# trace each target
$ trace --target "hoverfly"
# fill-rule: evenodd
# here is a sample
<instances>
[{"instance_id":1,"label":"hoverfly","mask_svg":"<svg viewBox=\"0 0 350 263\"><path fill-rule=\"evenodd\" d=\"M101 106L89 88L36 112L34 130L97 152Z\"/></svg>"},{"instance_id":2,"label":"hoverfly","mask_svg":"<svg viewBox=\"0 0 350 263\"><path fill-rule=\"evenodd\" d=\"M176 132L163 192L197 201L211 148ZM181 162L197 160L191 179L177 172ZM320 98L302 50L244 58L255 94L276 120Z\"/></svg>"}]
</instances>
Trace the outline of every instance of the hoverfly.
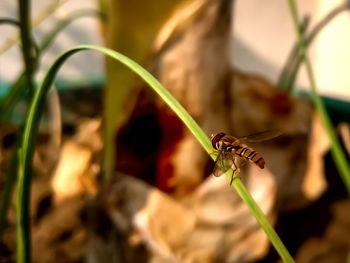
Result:
<instances>
[{"instance_id":1,"label":"hoverfly","mask_svg":"<svg viewBox=\"0 0 350 263\"><path fill-rule=\"evenodd\" d=\"M267 140L272 139L281 135L281 132L274 130L270 130L262 132L249 135L244 137L238 138L226 134L222 132L216 134L212 134L211 137L212 146L213 146L215 150L218 150L218 155L214 167L213 174L218 177L225 173L230 167L233 171L233 175L237 172L239 172L239 168L248 161L250 161L256 165L261 169L263 169L265 165L265 161L261 155L256 151L252 148L247 146L242 143L249 142L259 142ZM231 182L232 184L233 176L232 175Z\"/></svg>"}]
</instances>

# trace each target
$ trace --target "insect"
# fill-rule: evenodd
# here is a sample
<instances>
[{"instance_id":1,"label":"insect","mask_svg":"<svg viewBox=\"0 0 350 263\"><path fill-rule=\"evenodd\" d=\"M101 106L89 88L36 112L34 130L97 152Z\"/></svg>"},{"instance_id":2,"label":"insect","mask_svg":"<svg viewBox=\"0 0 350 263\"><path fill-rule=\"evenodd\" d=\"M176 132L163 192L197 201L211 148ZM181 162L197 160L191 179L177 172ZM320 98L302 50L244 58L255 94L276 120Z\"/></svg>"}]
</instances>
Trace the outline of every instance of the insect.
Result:
<instances>
[{"instance_id":1,"label":"insect","mask_svg":"<svg viewBox=\"0 0 350 263\"><path fill-rule=\"evenodd\" d=\"M218 156L215 163L213 174L218 177L225 173L228 169L233 168L233 175L237 172L239 172L239 168L247 161L250 161L256 165L260 168L263 169L265 165L265 161L263 157L256 151L252 148L247 146L242 143L249 142L259 142L271 139L280 136L281 132L274 130L270 130L238 138L226 134L222 132L216 134L212 134L211 137L212 146L213 146L215 150L218 150ZM232 184L233 177L232 175L231 182Z\"/></svg>"}]
</instances>

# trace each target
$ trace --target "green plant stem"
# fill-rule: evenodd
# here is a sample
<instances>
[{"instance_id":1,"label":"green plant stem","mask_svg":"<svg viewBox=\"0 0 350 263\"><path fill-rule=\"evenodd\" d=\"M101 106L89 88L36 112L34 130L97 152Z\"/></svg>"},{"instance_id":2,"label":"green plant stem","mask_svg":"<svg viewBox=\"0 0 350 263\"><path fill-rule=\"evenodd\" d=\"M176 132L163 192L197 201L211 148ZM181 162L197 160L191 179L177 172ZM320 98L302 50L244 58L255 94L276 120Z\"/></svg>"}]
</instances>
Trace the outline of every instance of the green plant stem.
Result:
<instances>
[{"instance_id":1,"label":"green plant stem","mask_svg":"<svg viewBox=\"0 0 350 263\"><path fill-rule=\"evenodd\" d=\"M34 28L44 21L47 17L51 16L57 9L68 1L69 0L62 0L58 1L53 1L47 5L47 7L42 11L33 19L32 28ZM10 48L19 43L19 37L15 36L5 43L4 45L0 46L0 56L10 49Z\"/></svg>"},{"instance_id":2,"label":"green plant stem","mask_svg":"<svg viewBox=\"0 0 350 263\"><path fill-rule=\"evenodd\" d=\"M286 64L284 67L277 83L278 87L282 88L290 93L293 88L298 71L303 60L299 55L298 57L299 51L299 41L294 46L289 56ZM311 31L305 38L305 49L309 46L324 27L334 19L339 14L345 11L349 11L350 5L347 3L342 3L329 12ZM300 33L305 35L306 24L304 20Z\"/></svg>"},{"instance_id":3,"label":"green plant stem","mask_svg":"<svg viewBox=\"0 0 350 263\"><path fill-rule=\"evenodd\" d=\"M299 58L298 55L299 50L298 49L298 43L296 43L293 47L289 54L286 62L282 70L277 82L277 86L281 89L285 90L289 92L290 92L288 85L289 80L293 77L290 77L294 74L295 68L296 65ZM302 24L300 28L300 30L304 35L309 25L310 19L309 15L305 17Z\"/></svg>"},{"instance_id":4,"label":"green plant stem","mask_svg":"<svg viewBox=\"0 0 350 263\"><path fill-rule=\"evenodd\" d=\"M30 214L29 210L30 200L31 173L31 169L26 169L24 165L25 161L23 160L28 156L27 152L25 155L23 150L19 148L18 153L19 162L18 169L18 175L22 176L21 180L18 180L17 185L18 190L17 193L17 204L16 208L17 222L17 230L16 234L17 238L17 263L31 263L31 242L30 219ZM29 155L33 156L33 152Z\"/></svg>"},{"instance_id":5,"label":"green plant stem","mask_svg":"<svg viewBox=\"0 0 350 263\"><path fill-rule=\"evenodd\" d=\"M20 29L20 33L22 48L22 54L25 66L25 72L27 89L29 93L30 98L34 91L34 69L35 65L34 54L34 50L32 38L30 15L30 0L19 0L18 3L19 15ZM18 182L18 187L25 191L18 194L18 199L17 214L20 208L24 215L28 215L24 218L18 217L20 219L17 223L17 237L21 237L22 239L17 248L17 261L22 263L31 261L31 243L30 236L29 215L29 203L25 200L24 196L30 196L30 177L29 175L22 180ZM23 167L19 164L19 174L21 174ZM21 155L22 151L20 149L19 154L20 161L22 156ZM29 187L23 187L22 184L29 186Z\"/></svg>"},{"instance_id":6,"label":"green plant stem","mask_svg":"<svg viewBox=\"0 0 350 263\"><path fill-rule=\"evenodd\" d=\"M331 152L337 168L349 194L350 194L350 168L333 128L331 121L324 106L323 102L317 92L317 87L312 68L311 64L306 51L305 42L303 38L303 34L299 30L299 20L296 5L294 0L288 0L289 6L291 13L295 30L298 38L299 54L306 67L307 74L310 82L311 90L311 94L316 108L322 120L324 126L331 141Z\"/></svg>"},{"instance_id":7,"label":"green plant stem","mask_svg":"<svg viewBox=\"0 0 350 263\"><path fill-rule=\"evenodd\" d=\"M28 230L30 226L29 217L29 210L28 210L30 199L29 191L30 187L32 164L32 159L36 134L39 126L39 122L46 95L60 67L69 57L77 52L85 50L92 50L100 52L115 59L129 68L142 78L161 97L183 122L196 138L202 146L211 156L214 160L215 156L210 141L207 136L182 106L152 75L138 64L127 57L115 51L105 48L88 45L82 45L73 48L60 55L49 69L34 95L30 108L24 129L19 158L18 183L17 192L17 222L18 220L17 241L18 247L25 255L30 253L24 250L30 249L29 243ZM286 262L294 262L288 252L265 216L240 180L237 178L231 183L263 229L281 257Z\"/></svg>"},{"instance_id":8,"label":"green plant stem","mask_svg":"<svg viewBox=\"0 0 350 263\"><path fill-rule=\"evenodd\" d=\"M15 147L15 152L13 155L9 171L6 175L6 179L3 192L2 197L0 201L0 239L2 236L2 234L5 227L7 211L11 200L13 189L17 179L15 170L17 166L18 162L18 157L16 153L18 149L18 142ZM44 52L50 45L59 33L67 26L72 22L79 18L89 16L102 17L101 13L95 10L89 9L84 9L73 12L66 18L58 22L55 26L44 39L39 47L33 42L35 46L36 54L37 59L40 53ZM4 119L10 118L10 115L15 104L23 93L23 86L25 89L26 81L26 73L27 72L23 71L17 80L12 86L10 91L5 98L1 101L0 106L1 118ZM0 24L9 24L17 26L21 26L19 22L10 18L0 18Z\"/></svg>"},{"instance_id":9,"label":"green plant stem","mask_svg":"<svg viewBox=\"0 0 350 263\"><path fill-rule=\"evenodd\" d=\"M10 18L0 18L0 24L7 24L12 25L18 27L20 26L19 22L17 20Z\"/></svg>"},{"instance_id":10,"label":"green plant stem","mask_svg":"<svg viewBox=\"0 0 350 263\"><path fill-rule=\"evenodd\" d=\"M35 61L35 50L32 39L31 23L30 18L30 0L19 0L18 3L19 15L20 29L20 33L22 48L22 52L23 60L25 64L25 71L27 86L30 95L34 92L34 75L36 62Z\"/></svg>"},{"instance_id":11,"label":"green plant stem","mask_svg":"<svg viewBox=\"0 0 350 263\"><path fill-rule=\"evenodd\" d=\"M103 14L100 12L96 10L90 9L82 9L70 13L68 16L58 22L51 31L47 34L46 35L44 39L41 43L39 49L41 53L49 47L60 32L64 29L71 23L80 18L92 16L92 17L103 18Z\"/></svg>"},{"instance_id":12,"label":"green plant stem","mask_svg":"<svg viewBox=\"0 0 350 263\"><path fill-rule=\"evenodd\" d=\"M60 32L71 23L77 19L89 16L102 17L101 13L95 10L89 9L84 9L73 12L68 16L57 23L53 29L46 35L39 47L33 42L35 46L36 52L36 56L38 62L39 60L39 56L49 47ZM19 76L15 83L11 87L10 91L3 99L0 104L1 116L4 119L9 118L14 106L18 101L20 97L23 93L23 87L25 87L26 81L25 82L26 73L24 70Z\"/></svg>"},{"instance_id":13,"label":"green plant stem","mask_svg":"<svg viewBox=\"0 0 350 263\"><path fill-rule=\"evenodd\" d=\"M245 187L241 180L236 176L232 182L232 185L238 194L242 199L248 207L256 219L259 224L266 234L283 261L283 262L290 263L295 262L291 256L288 251L285 247L277 234L260 208L256 203ZM226 175L229 181L231 180L232 172L227 172Z\"/></svg>"}]
</instances>

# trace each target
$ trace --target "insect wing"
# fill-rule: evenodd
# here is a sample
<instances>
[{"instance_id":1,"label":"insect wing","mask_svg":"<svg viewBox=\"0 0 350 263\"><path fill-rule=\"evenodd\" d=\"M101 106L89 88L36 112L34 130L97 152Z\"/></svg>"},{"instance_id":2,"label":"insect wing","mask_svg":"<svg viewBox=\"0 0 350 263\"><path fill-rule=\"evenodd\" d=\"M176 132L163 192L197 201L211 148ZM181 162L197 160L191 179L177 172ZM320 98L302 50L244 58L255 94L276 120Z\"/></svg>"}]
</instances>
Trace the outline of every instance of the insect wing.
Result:
<instances>
[{"instance_id":1,"label":"insect wing","mask_svg":"<svg viewBox=\"0 0 350 263\"><path fill-rule=\"evenodd\" d=\"M242 142L259 142L269 140L277 137L283 135L281 134L283 133L278 130L269 130L265 131L252 134L247 136L241 137L238 139Z\"/></svg>"},{"instance_id":2,"label":"insect wing","mask_svg":"<svg viewBox=\"0 0 350 263\"><path fill-rule=\"evenodd\" d=\"M214 176L218 177L225 173L226 171L232 167L234 167L234 160L235 156L231 153L227 152L220 152L215 162L214 168L213 171Z\"/></svg>"}]
</instances>

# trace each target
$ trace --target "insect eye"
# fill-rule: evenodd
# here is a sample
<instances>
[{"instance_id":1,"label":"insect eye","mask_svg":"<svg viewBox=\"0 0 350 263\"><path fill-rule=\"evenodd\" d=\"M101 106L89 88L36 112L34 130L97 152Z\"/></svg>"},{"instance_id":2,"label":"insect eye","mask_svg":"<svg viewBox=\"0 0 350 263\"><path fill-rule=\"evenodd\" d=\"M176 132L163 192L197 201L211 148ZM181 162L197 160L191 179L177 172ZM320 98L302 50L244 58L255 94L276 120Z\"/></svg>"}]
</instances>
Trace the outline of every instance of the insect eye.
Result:
<instances>
[{"instance_id":1,"label":"insect eye","mask_svg":"<svg viewBox=\"0 0 350 263\"><path fill-rule=\"evenodd\" d=\"M215 134L217 135L212 135L211 138L212 145L214 149L218 149L219 145L219 142L222 137L226 135L225 134L221 132L222 133Z\"/></svg>"}]
</instances>

